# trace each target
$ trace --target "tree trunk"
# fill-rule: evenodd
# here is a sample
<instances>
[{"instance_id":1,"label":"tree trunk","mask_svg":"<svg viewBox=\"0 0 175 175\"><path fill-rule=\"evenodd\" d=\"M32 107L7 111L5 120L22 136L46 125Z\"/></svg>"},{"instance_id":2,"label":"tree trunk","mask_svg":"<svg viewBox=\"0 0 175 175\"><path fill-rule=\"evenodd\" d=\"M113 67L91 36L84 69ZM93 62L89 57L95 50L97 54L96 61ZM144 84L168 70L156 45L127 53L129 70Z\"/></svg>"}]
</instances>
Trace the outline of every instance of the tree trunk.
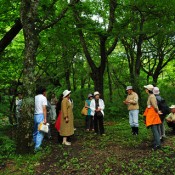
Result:
<instances>
[{"instance_id":1,"label":"tree trunk","mask_svg":"<svg viewBox=\"0 0 175 175\"><path fill-rule=\"evenodd\" d=\"M103 81L104 70L103 72L100 68L96 68L96 70L94 70L91 74L92 79L94 83L94 91L99 91L100 95L101 93L101 98L104 98L104 94L103 87L104 79Z\"/></svg>"},{"instance_id":2,"label":"tree trunk","mask_svg":"<svg viewBox=\"0 0 175 175\"><path fill-rule=\"evenodd\" d=\"M35 0L36 1L28 0L22 0L21 3L21 20L23 27L24 37L25 41L24 60L23 82L23 91L24 97L21 112L17 134L17 152L22 153L27 153L31 151L32 145L32 138L34 110L34 105L35 83L34 72L35 68L36 54L38 46L38 33L36 30L36 26L35 26L37 14L37 9L39 1Z\"/></svg>"},{"instance_id":3,"label":"tree trunk","mask_svg":"<svg viewBox=\"0 0 175 175\"><path fill-rule=\"evenodd\" d=\"M110 73L109 67L109 63L107 60L107 68L108 80L109 94L109 98L110 102L112 102L112 98L113 94L112 89L112 85Z\"/></svg>"}]
</instances>

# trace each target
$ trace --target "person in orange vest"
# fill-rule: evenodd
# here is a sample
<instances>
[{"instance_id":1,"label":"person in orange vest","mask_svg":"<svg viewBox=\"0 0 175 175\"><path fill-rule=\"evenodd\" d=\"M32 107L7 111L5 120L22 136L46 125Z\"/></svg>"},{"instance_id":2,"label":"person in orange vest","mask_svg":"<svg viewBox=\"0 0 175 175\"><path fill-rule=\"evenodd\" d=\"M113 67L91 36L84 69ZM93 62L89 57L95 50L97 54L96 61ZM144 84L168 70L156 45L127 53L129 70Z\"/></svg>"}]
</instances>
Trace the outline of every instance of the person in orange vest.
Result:
<instances>
[{"instance_id":1,"label":"person in orange vest","mask_svg":"<svg viewBox=\"0 0 175 175\"><path fill-rule=\"evenodd\" d=\"M152 131L154 140L154 145L153 149L156 150L161 148L160 133L159 135L158 129L158 125L162 123L159 116L159 111L156 98L154 94L153 95L153 90L154 86L149 84L149 85L144 86L146 93L148 94L147 107L144 113L145 119L146 119L146 123L145 123L147 127L150 127Z\"/></svg>"}]
</instances>

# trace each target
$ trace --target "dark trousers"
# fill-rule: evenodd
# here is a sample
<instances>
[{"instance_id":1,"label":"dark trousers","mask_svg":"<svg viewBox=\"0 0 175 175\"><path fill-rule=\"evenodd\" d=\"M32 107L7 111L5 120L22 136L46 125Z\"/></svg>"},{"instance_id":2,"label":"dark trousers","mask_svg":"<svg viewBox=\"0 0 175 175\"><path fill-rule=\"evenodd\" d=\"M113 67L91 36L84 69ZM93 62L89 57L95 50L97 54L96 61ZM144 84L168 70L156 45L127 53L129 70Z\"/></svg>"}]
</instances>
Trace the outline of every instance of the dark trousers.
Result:
<instances>
[{"instance_id":1,"label":"dark trousers","mask_svg":"<svg viewBox=\"0 0 175 175\"><path fill-rule=\"evenodd\" d=\"M175 129L175 123L173 122L167 122L168 127L173 128L174 131Z\"/></svg>"},{"instance_id":2,"label":"dark trousers","mask_svg":"<svg viewBox=\"0 0 175 175\"><path fill-rule=\"evenodd\" d=\"M86 122L85 120L86 124L86 129L90 129L88 130L93 129L94 129L94 125L93 116L89 115L86 116Z\"/></svg>"},{"instance_id":3,"label":"dark trousers","mask_svg":"<svg viewBox=\"0 0 175 175\"><path fill-rule=\"evenodd\" d=\"M103 116L97 116L95 113L94 118L94 127L95 133L99 133L97 132L100 131L100 134L104 134L104 129L103 120Z\"/></svg>"}]
</instances>

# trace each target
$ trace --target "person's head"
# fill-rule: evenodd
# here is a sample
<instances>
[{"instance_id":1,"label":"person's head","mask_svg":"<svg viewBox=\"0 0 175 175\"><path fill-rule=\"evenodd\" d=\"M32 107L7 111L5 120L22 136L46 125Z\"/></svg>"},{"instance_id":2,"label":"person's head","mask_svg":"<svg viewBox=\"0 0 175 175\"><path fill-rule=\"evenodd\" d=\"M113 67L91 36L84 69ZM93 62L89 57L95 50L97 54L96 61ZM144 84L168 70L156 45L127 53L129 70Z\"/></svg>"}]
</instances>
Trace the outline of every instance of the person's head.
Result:
<instances>
[{"instance_id":1,"label":"person's head","mask_svg":"<svg viewBox=\"0 0 175 175\"><path fill-rule=\"evenodd\" d=\"M23 97L22 93L18 93L18 98L20 99L24 98Z\"/></svg>"},{"instance_id":2,"label":"person's head","mask_svg":"<svg viewBox=\"0 0 175 175\"><path fill-rule=\"evenodd\" d=\"M159 95L160 93L160 91L158 87L154 87L153 89L153 93L156 95Z\"/></svg>"},{"instance_id":3,"label":"person's head","mask_svg":"<svg viewBox=\"0 0 175 175\"><path fill-rule=\"evenodd\" d=\"M55 98L55 93L52 93L51 98Z\"/></svg>"},{"instance_id":4,"label":"person's head","mask_svg":"<svg viewBox=\"0 0 175 175\"><path fill-rule=\"evenodd\" d=\"M172 105L169 107L172 113L175 113L175 105Z\"/></svg>"},{"instance_id":5,"label":"person's head","mask_svg":"<svg viewBox=\"0 0 175 175\"><path fill-rule=\"evenodd\" d=\"M95 99L99 99L100 98L100 94L97 90L95 93L94 91L94 95Z\"/></svg>"},{"instance_id":6,"label":"person's head","mask_svg":"<svg viewBox=\"0 0 175 175\"><path fill-rule=\"evenodd\" d=\"M144 86L146 93L150 94L154 94L153 93L154 86L150 84L148 85L146 85Z\"/></svg>"},{"instance_id":7,"label":"person's head","mask_svg":"<svg viewBox=\"0 0 175 175\"><path fill-rule=\"evenodd\" d=\"M62 93L59 97L59 101L62 101L63 97L63 95Z\"/></svg>"},{"instance_id":8,"label":"person's head","mask_svg":"<svg viewBox=\"0 0 175 175\"><path fill-rule=\"evenodd\" d=\"M37 95L41 94L45 96L46 96L46 88L40 87L38 89L37 87L36 93Z\"/></svg>"},{"instance_id":9,"label":"person's head","mask_svg":"<svg viewBox=\"0 0 175 175\"><path fill-rule=\"evenodd\" d=\"M88 94L88 99L91 100L93 99L93 95L92 94Z\"/></svg>"},{"instance_id":10,"label":"person's head","mask_svg":"<svg viewBox=\"0 0 175 175\"><path fill-rule=\"evenodd\" d=\"M63 93L63 98L70 98L71 91L67 90L66 89Z\"/></svg>"},{"instance_id":11,"label":"person's head","mask_svg":"<svg viewBox=\"0 0 175 175\"><path fill-rule=\"evenodd\" d=\"M127 86L126 90L129 95L133 92L133 87L131 86Z\"/></svg>"}]
</instances>

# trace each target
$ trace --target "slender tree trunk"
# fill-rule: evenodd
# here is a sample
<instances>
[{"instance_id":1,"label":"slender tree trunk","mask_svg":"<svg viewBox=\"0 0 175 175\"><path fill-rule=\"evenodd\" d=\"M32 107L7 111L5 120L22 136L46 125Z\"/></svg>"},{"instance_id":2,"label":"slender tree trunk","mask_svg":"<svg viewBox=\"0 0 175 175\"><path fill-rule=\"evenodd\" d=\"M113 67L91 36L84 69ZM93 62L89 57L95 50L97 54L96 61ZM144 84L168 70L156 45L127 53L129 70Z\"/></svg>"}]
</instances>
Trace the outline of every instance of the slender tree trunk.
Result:
<instances>
[{"instance_id":1,"label":"slender tree trunk","mask_svg":"<svg viewBox=\"0 0 175 175\"><path fill-rule=\"evenodd\" d=\"M109 62L107 60L107 68L108 80L109 94L109 98L110 102L112 102L112 98L113 94L112 89L112 84L110 74L109 66Z\"/></svg>"},{"instance_id":2,"label":"slender tree trunk","mask_svg":"<svg viewBox=\"0 0 175 175\"><path fill-rule=\"evenodd\" d=\"M21 22L22 22L25 41L24 60L23 82L23 92L24 96L21 113L21 117L19 121L19 124L17 134L17 151L20 153L28 153L30 150L31 152L32 144L33 119L34 111L34 105L35 83L34 73L35 67L36 54L38 46L38 31L37 33L36 28L35 23L36 25L37 9L39 1L40 0L31 1L33 0L22 0L21 3Z\"/></svg>"},{"instance_id":3,"label":"slender tree trunk","mask_svg":"<svg viewBox=\"0 0 175 175\"><path fill-rule=\"evenodd\" d=\"M93 71L91 75L92 79L94 83L94 91L99 91L99 93L100 93L102 98L104 98L104 94L103 87L104 80L103 79L104 71L103 71L99 68L95 68L97 69Z\"/></svg>"}]
</instances>

